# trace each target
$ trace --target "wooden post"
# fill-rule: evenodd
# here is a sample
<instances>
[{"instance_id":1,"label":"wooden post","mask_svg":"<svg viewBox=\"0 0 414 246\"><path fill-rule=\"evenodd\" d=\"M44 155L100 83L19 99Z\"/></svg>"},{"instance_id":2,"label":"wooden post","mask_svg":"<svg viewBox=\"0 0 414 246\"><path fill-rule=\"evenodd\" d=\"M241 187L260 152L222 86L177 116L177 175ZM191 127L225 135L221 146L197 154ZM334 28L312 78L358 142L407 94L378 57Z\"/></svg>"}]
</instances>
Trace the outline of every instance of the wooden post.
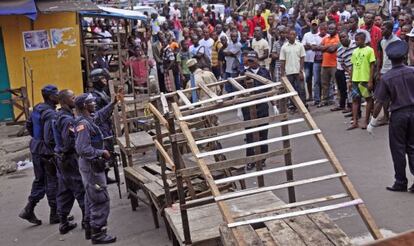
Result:
<instances>
[{"instance_id":1,"label":"wooden post","mask_svg":"<svg viewBox=\"0 0 414 246\"><path fill-rule=\"evenodd\" d=\"M249 109L250 119L257 119L257 106L259 105L253 105L255 106L250 106ZM262 187L265 185L264 182L264 177L262 176L258 176L257 179L258 187ZM246 84L245 88L250 88L254 87L254 81L251 79L246 79ZM255 161L256 171L260 171L263 169L262 165L262 161ZM254 132L256 133L251 133L253 137L253 142L256 142L260 141L259 132ZM254 155L261 153L261 146L256 146L253 151L255 152ZM247 152L248 148L247 150L246 148L246 154ZM247 136L246 134L246 138L247 140Z\"/></svg>"},{"instance_id":2,"label":"wooden post","mask_svg":"<svg viewBox=\"0 0 414 246\"><path fill-rule=\"evenodd\" d=\"M161 154L157 150L158 158L160 163L161 169L161 173L164 189L166 201L166 205L170 207L172 203L170 191L166 176L166 167L165 158L161 156ZM158 142L162 145L162 140L161 127L160 122L157 117L154 117L155 123L155 128Z\"/></svg>"},{"instance_id":3,"label":"wooden post","mask_svg":"<svg viewBox=\"0 0 414 246\"><path fill-rule=\"evenodd\" d=\"M171 138L170 137L172 151L173 155L173 159L176 166L176 174L178 174L176 178L178 196L180 205L181 214L183 230L184 238L184 243L187 244L191 244L191 237L188 218L187 210L185 209L181 209L181 205L183 205L186 203L185 198L183 183L183 179L180 172L182 166L181 164L180 157L180 153L177 141ZM172 136L176 133L175 129L175 125L173 117L169 115L165 115L168 119L169 127L169 131Z\"/></svg>"},{"instance_id":4,"label":"wooden post","mask_svg":"<svg viewBox=\"0 0 414 246\"><path fill-rule=\"evenodd\" d=\"M288 189L288 193L289 203L292 203L296 202L295 189L294 187L289 187ZM287 99L283 99L281 100L280 101L279 108L281 114L287 113ZM292 165L292 154L293 153L289 152L284 154L284 156L285 166L289 166ZM287 182L291 182L294 181L293 170L287 170L286 173L286 178ZM282 136L286 136L289 135L289 125L285 125L281 127L281 132ZM283 142L283 148L290 148L290 140L286 140L284 141ZM281 121L285 121L289 119L288 118L287 116L286 118L281 120Z\"/></svg>"}]
</instances>

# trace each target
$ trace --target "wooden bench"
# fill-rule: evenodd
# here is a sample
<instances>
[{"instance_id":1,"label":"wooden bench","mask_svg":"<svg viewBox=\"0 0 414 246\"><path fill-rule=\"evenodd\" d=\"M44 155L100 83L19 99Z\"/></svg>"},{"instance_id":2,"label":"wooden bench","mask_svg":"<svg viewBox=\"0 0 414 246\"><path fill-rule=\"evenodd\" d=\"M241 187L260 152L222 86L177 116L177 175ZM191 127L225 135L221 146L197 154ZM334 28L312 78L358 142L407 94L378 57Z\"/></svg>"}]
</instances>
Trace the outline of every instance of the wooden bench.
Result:
<instances>
[{"instance_id":1,"label":"wooden bench","mask_svg":"<svg viewBox=\"0 0 414 246\"><path fill-rule=\"evenodd\" d=\"M256 228L249 225L242 227L245 234L251 240L247 245L290 245L294 246L309 245L351 245L350 240L342 230L334 224L330 218L324 213L319 213L308 215L300 216L290 219L279 220L266 222ZM220 245L229 246L237 245L232 236L227 226L222 225L223 219L217 205L215 203L187 209L192 242L192 245ZM229 206L233 212L241 213L250 211L253 207L256 209L271 209L271 207L286 204L270 191L258 194L239 198L230 201ZM165 209L165 215L170 227L174 234L176 242L180 245L185 245L180 210L177 203L171 207ZM246 220L251 217L245 217Z\"/></svg>"}]
</instances>

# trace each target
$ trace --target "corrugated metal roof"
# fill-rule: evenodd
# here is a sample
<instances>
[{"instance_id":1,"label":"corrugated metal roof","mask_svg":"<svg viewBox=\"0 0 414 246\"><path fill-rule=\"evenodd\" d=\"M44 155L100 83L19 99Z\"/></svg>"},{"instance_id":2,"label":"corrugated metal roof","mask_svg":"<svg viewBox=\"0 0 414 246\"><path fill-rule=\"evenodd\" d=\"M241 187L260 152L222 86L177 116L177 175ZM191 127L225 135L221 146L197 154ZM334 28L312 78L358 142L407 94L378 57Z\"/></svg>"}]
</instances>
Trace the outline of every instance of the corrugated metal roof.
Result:
<instances>
[{"instance_id":1,"label":"corrugated metal roof","mask_svg":"<svg viewBox=\"0 0 414 246\"><path fill-rule=\"evenodd\" d=\"M68 12L89 11L100 11L96 4L95 4L89 0L37 0L36 3L37 9L38 7L39 12Z\"/></svg>"}]
</instances>

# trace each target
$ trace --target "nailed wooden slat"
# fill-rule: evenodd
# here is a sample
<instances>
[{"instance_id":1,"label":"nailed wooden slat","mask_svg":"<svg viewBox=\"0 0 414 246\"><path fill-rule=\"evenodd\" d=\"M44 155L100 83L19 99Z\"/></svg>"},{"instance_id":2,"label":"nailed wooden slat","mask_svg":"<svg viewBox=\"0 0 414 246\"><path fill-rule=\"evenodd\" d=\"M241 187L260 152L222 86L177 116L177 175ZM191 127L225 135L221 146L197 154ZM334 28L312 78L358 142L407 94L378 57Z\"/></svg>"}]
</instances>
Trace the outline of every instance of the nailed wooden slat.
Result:
<instances>
[{"instance_id":1,"label":"nailed wooden slat","mask_svg":"<svg viewBox=\"0 0 414 246\"><path fill-rule=\"evenodd\" d=\"M319 129L317 130L313 130L289 135L265 140L246 144L243 145L230 147L216 150L207 152L204 152L197 154L197 158L201 158L214 155L226 153L243 149L245 149L271 143L282 141L284 140L297 138L316 134L321 132Z\"/></svg>"},{"instance_id":2,"label":"nailed wooden slat","mask_svg":"<svg viewBox=\"0 0 414 246\"><path fill-rule=\"evenodd\" d=\"M229 138L247 134L257 132L264 130L270 129L286 125L290 125L299 123L304 122L304 119L300 118L299 119L295 119L287 121L279 122L262 126L251 128L244 130L231 133L223 135L216 136L216 137L199 140L196 141L196 144L203 144L207 143L221 140Z\"/></svg>"},{"instance_id":3,"label":"nailed wooden slat","mask_svg":"<svg viewBox=\"0 0 414 246\"><path fill-rule=\"evenodd\" d=\"M301 180L297 181L280 184L278 185L265 187L257 188L250 189L237 192L229 193L214 197L216 201L220 201L239 197L247 195L250 195L259 193L263 192L276 190L301 185L313 183L327 180L341 177L347 174L343 173L334 173L336 174L332 174L318 177Z\"/></svg>"},{"instance_id":4,"label":"nailed wooden slat","mask_svg":"<svg viewBox=\"0 0 414 246\"><path fill-rule=\"evenodd\" d=\"M287 213L260 218L247 220L238 222L229 223L228 226L229 228L236 227L251 224L264 222L273 220L277 220L281 219L290 218L303 215L328 211L346 207L355 206L363 203L362 199L358 199L350 201L321 207L303 210Z\"/></svg>"},{"instance_id":5,"label":"nailed wooden slat","mask_svg":"<svg viewBox=\"0 0 414 246\"><path fill-rule=\"evenodd\" d=\"M268 169L260 171L253 172L235 176L227 177L228 178L219 179L214 182L217 184L221 184L229 182L232 182L248 178L260 176L262 175L275 173L298 168L307 167L320 164L326 163L329 161L326 159L321 159L319 160L305 162L288 166L286 166L275 168Z\"/></svg>"},{"instance_id":6,"label":"nailed wooden slat","mask_svg":"<svg viewBox=\"0 0 414 246\"><path fill-rule=\"evenodd\" d=\"M260 99L252 101L250 101L238 104L220 108L204 112L183 116L177 118L181 121L185 121L195 119L200 117L212 115L216 115L220 113L226 112L242 108L252 106L263 103L267 103L267 102L279 100L285 98L291 97L292 96L297 95L297 91L295 91L287 93L273 96Z\"/></svg>"}]
</instances>

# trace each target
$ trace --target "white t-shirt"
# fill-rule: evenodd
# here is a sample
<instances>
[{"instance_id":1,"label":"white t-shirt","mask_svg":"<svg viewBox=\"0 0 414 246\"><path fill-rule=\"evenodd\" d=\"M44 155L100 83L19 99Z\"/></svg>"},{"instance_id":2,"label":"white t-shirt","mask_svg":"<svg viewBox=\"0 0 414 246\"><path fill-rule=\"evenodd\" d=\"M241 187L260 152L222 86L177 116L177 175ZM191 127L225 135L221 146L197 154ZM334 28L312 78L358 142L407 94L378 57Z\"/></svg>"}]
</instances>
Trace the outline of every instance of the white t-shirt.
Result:
<instances>
[{"instance_id":1,"label":"white t-shirt","mask_svg":"<svg viewBox=\"0 0 414 246\"><path fill-rule=\"evenodd\" d=\"M347 22L349 19L351 15L348 11L344 10L342 13L338 11L337 14L340 16L339 21L342 22Z\"/></svg>"},{"instance_id":2,"label":"white t-shirt","mask_svg":"<svg viewBox=\"0 0 414 246\"><path fill-rule=\"evenodd\" d=\"M285 61L285 71L286 75L297 74L301 73L300 72L300 59L305 56L305 50L303 45L298 41L294 41L296 42L292 44L288 42L283 45L281 49L280 58L281 61Z\"/></svg>"},{"instance_id":3,"label":"white t-shirt","mask_svg":"<svg viewBox=\"0 0 414 246\"><path fill-rule=\"evenodd\" d=\"M302 44L305 45L307 44L312 45L318 45L316 44L320 43L320 37L318 33L306 32L308 33L305 33L302 40ZM304 61L307 62L314 62L315 53L313 50L309 49L310 50L306 50L306 55Z\"/></svg>"},{"instance_id":4,"label":"white t-shirt","mask_svg":"<svg viewBox=\"0 0 414 246\"><path fill-rule=\"evenodd\" d=\"M173 8L171 9L169 15L170 13L170 18L172 21L174 17L181 18L181 11L179 9L175 9Z\"/></svg>"},{"instance_id":5,"label":"white t-shirt","mask_svg":"<svg viewBox=\"0 0 414 246\"><path fill-rule=\"evenodd\" d=\"M212 48L214 44L214 40L211 38L210 38L207 40L205 40L204 38L199 41L200 46L204 47L205 49L206 54L211 61L211 58Z\"/></svg>"},{"instance_id":6,"label":"white t-shirt","mask_svg":"<svg viewBox=\"0 0 414 246\"><path fill-rule=\"evenodd\" d=\"M264 39L263 38L258 41L255 39L253 39L252 44L252 49L258 53L259 58L263 56L265 52L263 51L268 50L270 51L269 45L268 42ZM259 61L259 63L261 66L266 66L266 60L263 60Z\"/></svg>"},{"instance_id":7,"label":"white t-shirt","mask_svg":"<svg viewBox=\"0 0 414 246\"><path fill-rule=\"evenodd\" d=\"M189 7L188 10L189 15L193 15L193 8L191 7Z\"/></svg>"}]
</instances>

